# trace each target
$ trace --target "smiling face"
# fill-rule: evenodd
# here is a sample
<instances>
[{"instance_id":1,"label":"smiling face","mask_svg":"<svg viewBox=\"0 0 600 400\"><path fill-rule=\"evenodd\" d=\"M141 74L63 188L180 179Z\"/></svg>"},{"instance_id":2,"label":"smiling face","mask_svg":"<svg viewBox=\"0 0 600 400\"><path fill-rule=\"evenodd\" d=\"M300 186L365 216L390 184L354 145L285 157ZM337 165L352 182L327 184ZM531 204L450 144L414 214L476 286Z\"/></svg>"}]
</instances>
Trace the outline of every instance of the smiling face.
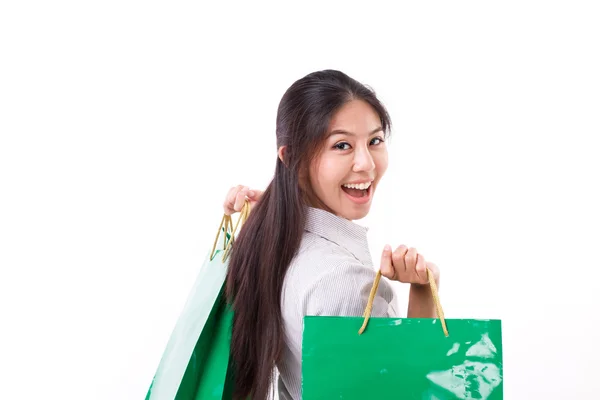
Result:
<instances>
[{"instance_id":1,"label":"smiling face","mask_svg":"<svg viewBox=\"0 0 600 400\"><path fill-rule=\"evenodd\" d=\"M340 108L331 120L321 152L313 161L309 169L309 180L312 190L311 205L326 209L336 215L349 220L361 219L368 214L376 188L388 165L388 155L380 118L374 109L367 103L361 100L352 100Z\"/></svg>"}]
</instances>

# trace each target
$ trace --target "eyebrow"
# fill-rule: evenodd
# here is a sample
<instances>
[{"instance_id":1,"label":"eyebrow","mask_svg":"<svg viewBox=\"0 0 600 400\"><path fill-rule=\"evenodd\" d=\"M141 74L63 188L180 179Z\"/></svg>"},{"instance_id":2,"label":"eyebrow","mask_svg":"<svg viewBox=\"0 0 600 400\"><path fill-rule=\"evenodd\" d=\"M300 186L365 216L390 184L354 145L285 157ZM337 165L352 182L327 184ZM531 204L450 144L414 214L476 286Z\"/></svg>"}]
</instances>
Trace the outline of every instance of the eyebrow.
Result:
<instances>
[{"instance_id":1,"label":"eyebrow","mask_svg":"<svg viewBox=\"0 0 600 400\"><path fill-rule=\"evenodd\" d=\"M333 136L331 135L341 134L353 136L356 136L356 134L352 132L346 131L341 129L337 129L328 133L327 136L328 137ZM369 136L379 132L384 130L383 129L381 126L380 126L369 133Z\"/></svg>"}]
</instances>

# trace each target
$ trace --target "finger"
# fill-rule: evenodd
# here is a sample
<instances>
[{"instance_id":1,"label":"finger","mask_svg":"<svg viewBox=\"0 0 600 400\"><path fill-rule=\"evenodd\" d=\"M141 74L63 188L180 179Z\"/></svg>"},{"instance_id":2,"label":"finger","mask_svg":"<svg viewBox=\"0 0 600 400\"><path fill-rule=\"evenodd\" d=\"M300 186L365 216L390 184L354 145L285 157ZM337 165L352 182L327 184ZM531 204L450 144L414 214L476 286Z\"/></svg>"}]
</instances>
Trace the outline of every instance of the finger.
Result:
<instances>
[{"instance_id":1,"label":"finger","mask_svg":"<svg viewBox=\"0 0 600 400\"><path fill-rule=\"evenodd\" d=\"M391 246L385 244L382 254L380 268L381 274L385 277L391 280L395 279L395 272L394 268L392 264L392 251Z\"/></svg>"},{"instance_id":2,"label":"finger","mask_svg":"<svg viewBox=\"0 0 600 400\"><path fill-rule=\"evenodd\" d=\"M228 201L232 208L236 198L238 192L243 189L243 186L241 184L230 189L228 196Z\"/></svg>"},{"instance_id":3,"label":"finger","mask_svg":"<svg viewBox=\"0 0 600 400\"><path fill-rule=\"evenodd\" d=\"M239 186L235 187L232 187L228 192L225 199L223 206L225 214L230 215L234 213L235 211L233 207L234 207L235 197L237 193L239 190Z\"/></svg>"},{"instance_id":4,"label":"finger","mask_svg":"<svg viewBox=\"0 0 600 400\"><path fill-rule=\"evenodd\" d=\"M248 191L247 187L243 187L237 194L235 200L233 209L237 212L241 211L242 208L246 199L246 195Z\"/></svg>"},{"instance_id":5,"label":"finger","mask_svg":"<svg viewBox=\"0 0 600 400\"><path fill-rule=\"evenodd\" d=\"M259 200L262 197L263 191L258 190L254 189L250 189L247 194L247 196L251 201L255 202Z\"/></svg>"},{"instance_id":6,"label":"finger","mask_svg":"<svg viewBox=\"0 0 600 400\"><path fill-rule=\"evenodd\" d=\"M408 246L402 245L396 249L392 255L392 261L394 269L396 273L396 279L400 280L401 279L403 280L406 275L406 267L404 258L408 250Z\"/></svg>"},{"instance_id":7,"label":"finger","mask_svg":"<svg viewBox=\"0 0 600 400\"><path fill-rule=\"evenodd\" d=\"M406 270L407 274L413 277L415 276L417 258L417 254L418 254L416 249L411 247L407 252L404 258L406 266Z\"/></svg>"},{"instance_id":8,"label":"finger","mask_svg":"<svg viewBox=\"0 0 600 400\"><path fill-rule=\"evenodd\" d=\"M427 275L427 268L425 258L421 254L417 254L416 270L416 274L418 281L418 283L422 284L426 284L428 282Z\"/></svg>"}]
</instances>

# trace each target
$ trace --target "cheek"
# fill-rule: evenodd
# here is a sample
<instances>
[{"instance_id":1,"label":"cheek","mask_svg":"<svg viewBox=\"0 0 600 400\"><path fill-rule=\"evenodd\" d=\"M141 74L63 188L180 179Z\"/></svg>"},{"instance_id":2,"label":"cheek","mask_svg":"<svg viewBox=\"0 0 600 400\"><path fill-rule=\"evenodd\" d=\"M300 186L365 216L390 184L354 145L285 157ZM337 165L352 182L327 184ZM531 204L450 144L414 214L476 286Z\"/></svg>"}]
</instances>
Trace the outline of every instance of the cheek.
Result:
<instances>
[{"instance_id":1,"label":"cheek","mask_svg":"<svg viewBox=\"0 0 600 400\"><path fill-rule=\"evenodd\" d=\"M323 159L320 158L313 161L310 168L309 173L309 178L310 188L313 193L318 195L322 192L321 187L324 184L323 179L327 175L323 173L327 166Z\"/></svg>"},{"instance_id":2,"label":"cheek","mask_svg":"<svg viewBox=\"0 0 600 400\"><path fill-rule=\"evenodd\" d=\"M351 164L348 164L343 158L339 157L333 157L329 158L326 158L322 164L321 173L320 178L323 185L327 185L329 188L329 190L333 190L342 184L344 179L348 176L351 169Z\"/></svg>"},{"instance_id":3,"label":"cheek","mask_svg":"<svg viewBox=\"0 0 600 400\"><path fill-rule=\"evenodd\" d=\"M311 183L314 190L320 194L326 194L335 190L343 183L342 181L349 172L339 158L323 156L319 161L314 163L310 172Z\"/></svg>"},{"instance_id":4,"label":"cheek","mask_svg":"<svg viewBox=\"0 0 600 400\"><path fill-rule=\"evenodd\" d=\"M387 151L384 151L384 152L376 157L375 157L374 161L376 168L377 173L379 178L381 178L385 173L388 167L388 156Z\"/></svg>"}]
</instances>

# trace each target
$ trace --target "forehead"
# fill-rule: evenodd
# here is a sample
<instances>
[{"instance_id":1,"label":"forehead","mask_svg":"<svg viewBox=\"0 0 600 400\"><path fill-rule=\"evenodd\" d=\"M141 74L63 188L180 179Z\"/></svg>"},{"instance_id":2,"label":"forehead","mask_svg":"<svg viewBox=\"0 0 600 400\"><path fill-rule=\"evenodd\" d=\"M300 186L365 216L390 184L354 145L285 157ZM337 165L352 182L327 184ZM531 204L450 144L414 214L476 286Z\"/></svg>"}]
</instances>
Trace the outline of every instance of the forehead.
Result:
<instances>
[{"instance_id":1,"label":"forehead","mask_svg":"<svg viewBox=\"0 0 600 400\"><path fill-rule=\"evenodd\" d=\"M379 115L377 113L369 104L362 100L352 100L341 107L332 117L329 126L329 132L336 130L342 130L358 134L368 134L376 128L382 125Z\"/></svg>"}]
</instances>

